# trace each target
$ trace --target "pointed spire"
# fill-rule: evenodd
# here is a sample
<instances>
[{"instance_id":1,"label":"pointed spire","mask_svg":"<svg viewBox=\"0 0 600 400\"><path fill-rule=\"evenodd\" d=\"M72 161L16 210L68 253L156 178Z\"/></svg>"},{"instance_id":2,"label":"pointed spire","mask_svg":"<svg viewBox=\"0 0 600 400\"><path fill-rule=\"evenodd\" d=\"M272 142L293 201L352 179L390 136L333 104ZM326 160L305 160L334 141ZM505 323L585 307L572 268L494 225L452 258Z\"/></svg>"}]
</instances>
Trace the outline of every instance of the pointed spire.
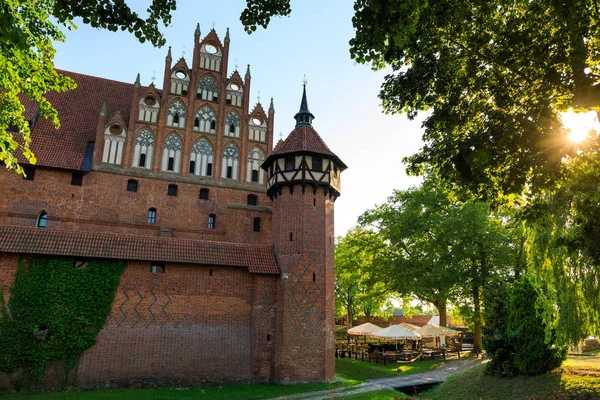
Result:
<instances>
[{"instance_id":1,"label":"pointed spire","mask_svg":"<svg viewBox=\"0 0 600 400\"><path fill-rule=\"evenodd\" d=\"M303 94L302 98L299 112L295 116L296 122L296 126L305 125L312 125L312 120L316 117L309 111L306 92L306 87L307 81L306 83L306 79L303 84Z\"/></svg>"},{"instance_id":2,"label":"pointed spire","mask_svg":"<svg viewBox=\"0 0 600 400\"><path fill-rule=\"evenodd\" d=\"M227 28L225 38L225 39L223 40L228 41L230 40L229 29L230 28Z\"/></svg>"},{"instance_id":3,"label":"pointed spire","mask_svg":"<svg viewBox=\"0 0 600 400\"><path fill-rule=\"evenodd\" d=\"M275 111L274 106L274 102L273 97L271 97L270 104L268 111L268 113L274 113Z\"/></svg>"},{"instance_id":4,"label":"pointed spire","mask_svg":"<svg viewBox=\"0 0 600 400\"><path fill-rule=\"evenodd\" d=\"M200 25L198 22L195 30L195 36L200 36L201 34L200 29Z\"/></svg>"},{"instance_id":5,"label":"pointed spire","mask_svg":"<svg viewBox=\"0 0 600 400\"><path fill-rule=\"evenodd\" d=\"M171 46L169 46L168 51L168 55L167 53L166 59L167 61L171 61L172 59L171 50Z\"/></svg>"},{"instance_id":6,"label":"pointed spire","mask_svg":"<svg viewBox=\"0 0 600 400\"><path fill-rule=\"evenodd\" d=\"M134 83L135 88L136 87L140 87L141 86L140 77L140 73L138 73L136 77L136 79Z\"/></svg>"},{"instance_id":7,"label":"pointed spire","mask_svg":"<svg viewBox=\"0 0 600 400\"><path fill-rule=\"evenodd\" d=\"M250 69L250 64L247 65L247 70L245 76L246 80L247 79L251 78Z\"/></svg>"},{"instance_id":8,"label":"pointed spire","mask_svg":"<svg viewBox=\"0 0 600 400\"><path fill-rule=\"evenodd\" d=\"M106 116L107 111L107 107L106 100L104 100L101 107L100 111L100 115L102 116Z\"/></svg>"}]
</instances>

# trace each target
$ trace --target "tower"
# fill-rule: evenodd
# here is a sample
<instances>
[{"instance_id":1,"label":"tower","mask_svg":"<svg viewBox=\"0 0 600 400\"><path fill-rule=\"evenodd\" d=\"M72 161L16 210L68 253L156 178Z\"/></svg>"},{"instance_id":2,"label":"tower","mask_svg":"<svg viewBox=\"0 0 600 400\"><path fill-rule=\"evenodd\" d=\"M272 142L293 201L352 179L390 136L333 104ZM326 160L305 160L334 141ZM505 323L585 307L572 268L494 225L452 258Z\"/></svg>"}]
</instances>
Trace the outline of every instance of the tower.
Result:
<instances>
[{"instance_id":1,"label":"tower","mask_svg":"<svg viewBox=\"0 0 600 400\"><path fill-rule=\"evenodd\" d=\"M275 346L275 382L312 382L333 380L335 370L334 355L334 202L340 194L340 173L347 167L327 146L312 126L314 116L308 109L305 83L300 109L296 116L296 126L285 141L280 141L262 166L268 175L267 193L273 200L272 232L275 251L281 271L281 278L278 284L276 341Z\"/></svg>"}]
</instances>

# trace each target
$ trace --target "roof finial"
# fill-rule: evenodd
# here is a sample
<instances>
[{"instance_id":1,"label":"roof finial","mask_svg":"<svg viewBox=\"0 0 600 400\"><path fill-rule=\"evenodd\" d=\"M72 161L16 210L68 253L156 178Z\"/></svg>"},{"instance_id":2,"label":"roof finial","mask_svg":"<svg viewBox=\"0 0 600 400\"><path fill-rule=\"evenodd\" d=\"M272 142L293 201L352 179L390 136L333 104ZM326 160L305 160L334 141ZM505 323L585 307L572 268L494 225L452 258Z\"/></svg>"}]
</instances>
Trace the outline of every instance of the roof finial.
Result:
<instances>
[{"instance_id":1,"label":"roof finial","mask_svg":"<svg viewBox=\"0 0 600 400\"><path fill-rule=\"evenodd\" d=\"M195 30L195 35L200 36L201 32L200 31L200 25L198 22Z\"/></svg>"},{"instance_id":2,"label":"roof finial","mask_svg":"<svg viewBox=\"0 0 600 400\"><path fill-rule=\"evenodd\" d=\"M225 41L229 41L230 40L229 31L229 26L226 31L225 40Z\"/></svg>"},{"instance_id":3,"label":"roof finial","mask_svg":"<svg viewBox=\"0 0 600 400\"><path fill-rule=\"evenodd\" d=\"M238 71L238 59L236 59L235 62L235 71Z\"/></svg>"},{"instance_id":4,"label":"roof finial","mask_svg":"<svg viewBox=\"0 0 600 400\"><path fill-rule=\"evenodd\" d=\"M172 60L171 51L171 46L169 46L168 51L168 53L166 59L167 61L171 61Z\"/></svg>"},{"instance_id":5,"label":"roof finial","mask_svg":"<svg viewBox=\"0 0 600 400\"><path fill-rule=\"evenodd\" d=\"M274 107L274 102L273 97L271 97L270 104L268 112L270 113L274 113L275 112Z\"/></svg>"},{"instance_id":6,"label":"roof finial","mask_svg":"<svg viewBox=\"0 0 600 400\"><path fill-rule=\"evenodd\" d=\"M260 95L260 91L258 91L257 100L258 104L260 104L261 97Z\"/></svg>"},{"instance_id":7,"label":"roof finial","mask_svg":"<svg viewBox=\"0 0 600 400\"><path fill-rule=\"evenodd\" d=\"M250 69L250 64L247 65L247 70L245 76L245 78L251 78Z\"/></svg>"},{"instance_id":8,"label":"roof finial","mask_svg":"<svg viewBox=\"0 0 600 400\"><path fill-rule=\"evenodd\" d=\"M307 74L305 73L304 72L303 85L304 86L306 86L308 82L307 78Z\"/></svg>"},{"instance_id":9,"label":"roof finial","mask_svg":"<svg viewBox=\"0 0 600 400\"><path fill-rule=\"evenodd\" d=\"M134 83L135 88L136 87L140 87L141 86L140 77L140 73L138 73L136 77L136 79Z\"/></svg>"},{"instance_id":10,"label":"roof finial","mask_svg":"<svg viewBox=\"0 0 600 400\"><path fill-rule=\"evenodd\" d=\"M100 111L100 115L103 116L105 116L107 112L107 107L106 100L104 100L101 107Z\"/></svg>"},{"instance_id":11,"label":"roof finial","mask_svg":"<svg viewBox=\"0 0 600 400\"><path fill-rule=\"evenodd\" d=\"M156 78L155 75L156 71L153 71L153 75L151 79L152 83L150 84L154 85L154 82Z\"/></svg>"},{"instance_id":12,"label":"roof finial","mask_svg":"<svg viewBox=\"0 0 600 400\"><path fill-rule=\"evenodd\" d=\"M280 140L283 140L282 128L280 126L280 133L279 134Z\"/></svg>"},{"instance_id":13,"label":"roof finial","mask_svg":"<svg viewBox=\"0 0 600 400\"><path fill-rule=\"evenodd\" d=\"M216 23L213 19L212 25L213 31L215 29Z\"/></svg>"},{"instance_id":14,"label":"roof finial","mask_svg":"<svg viewBox=\"0 0 600 400\"><path fill-rule=\"evenodd\" d=\"M185 56L185 46L183 46L183 48L181 58L183 59Z\"/></svg>"},{"instance_id":15,"label":"roof finial","mask_svg":"<svg viewBox=\"0 0 600 400\"><path fill-rule=\"evenodd\" d=\"M306 92L306 87L307 81L305 76L303 83L303 93L299 112L295 116L296 122L296 126L305 125L312 125L312 120L314 119L314 115L309 111Z\"/></svg>"}]
</instances>

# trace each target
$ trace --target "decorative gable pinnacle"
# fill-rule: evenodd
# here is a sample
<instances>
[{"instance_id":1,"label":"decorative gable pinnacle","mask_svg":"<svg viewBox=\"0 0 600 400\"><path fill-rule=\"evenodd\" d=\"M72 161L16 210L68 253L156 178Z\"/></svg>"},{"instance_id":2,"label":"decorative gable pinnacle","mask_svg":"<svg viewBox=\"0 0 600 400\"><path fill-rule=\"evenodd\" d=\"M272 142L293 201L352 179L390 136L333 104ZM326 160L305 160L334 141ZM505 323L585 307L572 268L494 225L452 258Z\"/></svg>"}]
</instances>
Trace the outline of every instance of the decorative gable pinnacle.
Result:
<instances>
[{"instance_id":1,"label":"decorative gable pinnacle","mask_svg":"<svg viewBox=\"0 0 600 400\"><path fill-rule=\"evenodd\" d=\"M104 100L101 107L100 111L100 115L102 116L106 116L107 111L107 107L106 100Z\"/></svg>"},{"instance_id":2,"label":"decorative gable pinnacle","mask_svg":"<svg viewBox=\"0 0 600 400\"><path fill-rule=\"evenodd\" d=\"M140 73L138 73L136 77L136 81L135 79L134 85L135 87L139 87L141 86L140 79Z\"/></svg>"},{"instance_id":3,"label":"decorative gable pinnacle","mask_svg":"<svg viewBox=\"0 0 600 400\"><path fill-rule=\"evenodd\" d=\"M227 28L226 33L224 40L226 41L230 41L229 28Z\"/></svg>"},{"instance_id":4,"label":"decorative gable pinnacle","mask_svg":"<svg viewBox=\"0 0 600 400\"><path fill-rule=\"evenodd\" d=\"M166 60L168 61L172 61L171 48L171 46L169 46L168 51L168 55L167 53Z\"/></svg>"},{"instance_id":5,"label":"decorative gable pinnacle","mask_svg":"<svg viewBox=\"0 0 600 400\"><path fill-rule=\"evenodd\" d=\"M247 79L251 78L250 69L250 64L247 65L247 70L245 76L246 80Z\"/></svg>"},{"instance_id":6,"label":"decorative gable pinnacle","mask_svg":"<svg viewBox=\"0 0 600 400\"><path fill-rule=\"evenodd\" d=\"M195 36L200 36L201 34L200 29L200 25L198 22L195 30Z\"/></svg>"},{"instance_id":7,"label":"decorative gable pinnacle","mask_svg":"<svg viewBox=\"0 0 600 400\"><path fill-rule=\"evenodd\" d=\"M274 106L274 102L273 97L271 97L270 102L270 104L268 112L270 113L274 113L275 111Z\"/></svg>"}]
</instances>

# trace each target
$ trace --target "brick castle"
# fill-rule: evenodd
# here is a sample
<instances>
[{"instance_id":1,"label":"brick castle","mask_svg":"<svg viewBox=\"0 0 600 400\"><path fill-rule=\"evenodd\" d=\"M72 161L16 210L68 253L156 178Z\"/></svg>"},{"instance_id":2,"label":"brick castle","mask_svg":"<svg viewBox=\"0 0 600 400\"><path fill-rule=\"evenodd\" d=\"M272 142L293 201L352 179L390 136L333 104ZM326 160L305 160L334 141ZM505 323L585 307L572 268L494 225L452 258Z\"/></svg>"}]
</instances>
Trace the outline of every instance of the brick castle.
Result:
<instances>
[{"instance_id":1,"label":"brick castle","mask_svg":"<svg viewBox=\"0 0 600 400\"><path fill-rule=\"evenodd\" d=\"M182 58L173 64L170 49L165 61L163 87L142 86L138 77L133 85L61 70L78 84L76 90L47 96L59 113L61 128L57 131L46 119L38 119L38 106L23 98L32 131L32 148L37 158L37 165L25 165L26 178L2 168L0 178L3 194L0 204L0 288L8 304L8 288L13 284L18 258L38 255L67 258L77 267L92 259L125 260L126 264L109 317L92 348L85 352L74 372L80 387L199 385L204 383L317 382L334 378L334 201L340 194L340 172L347 167L326 145L313 127L305 87L294 130L273 148L274 105L272 100L266 113L260 103L250 108L250 67L243 78L237 70L228 75L229 32L222 43L214 30L202 39L199 27L195 28L192 66Z\"/></svg>"}]
</instances>

